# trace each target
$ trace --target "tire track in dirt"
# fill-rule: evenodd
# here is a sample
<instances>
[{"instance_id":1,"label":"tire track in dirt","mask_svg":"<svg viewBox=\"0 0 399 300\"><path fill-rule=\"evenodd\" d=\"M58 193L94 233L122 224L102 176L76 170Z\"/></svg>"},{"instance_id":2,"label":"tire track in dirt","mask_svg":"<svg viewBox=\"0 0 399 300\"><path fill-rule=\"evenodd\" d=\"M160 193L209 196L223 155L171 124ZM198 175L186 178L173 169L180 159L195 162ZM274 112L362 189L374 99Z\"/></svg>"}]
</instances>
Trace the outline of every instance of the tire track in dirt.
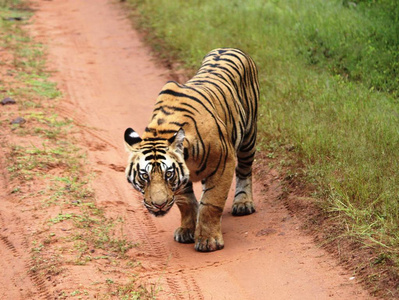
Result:
<instances>
[{"instance_id":1,"label":"tire track in dirt","mask_svg":"<svg viewBox=\"0 0 399 300\"><path fill-rule=\"evenodd\" d=\"M150 270L142 274L138 274L138 277L144 279L148 282L152 282L157 287L162 287L160 294L167 298L171 297L174 299L204 299L202 292L193 276L190 272L184 272L184 266L170 266L170 259L177 260L181 258L181 254L174 249L167 247L166 243L159 239L159 230L154 222L154 218L150 215L141 206L135 208L134 213L129 213L130 217L125 219L128 236L134 237L134 240L139 241L139 245L138 249L143 257L150 260Z\"/></svg>"},{"instance_id":2,"label":"tire track in dirt","mask_svg":"<svg viewBox=\"0 0 399 300\"><path fill-rule=\"evenodd\" d=\"M157 295L162 299L368 299L367 294L348 280L350 276L322 251L313 244L311 239L300 233L298 222L278 200L281 191L278 176L275 170L260 171L255 184L256 214L241 218L233 217L230 213L231 201L230 197L223 215L223 230L226 246L224 250L212 253L196 253L191 245L180 244L173 241L173 232L179 222L179 212L175 206L166 217L156 218L148 214L143 207L140 199L127 184L122 171L127 159L123 149L123 131L130 126L135 126L135 131L142 132L150 117L153 104L160 89L169 78L166 70L157 66L151 59L146 48L142 46L137 35L131 28L123 13L106 0L54 0L50 2L34 1L38 14L33 30L48 46L53 67L59 71L54 78L59 83L68 98L62 105L60 113L74 119L83 132L78 142L88 149L88 163L97 175L93 182L97 204L103 207L109 217L123 216L124 222L124 232L131 241L140 243L128 254L142 262L139 278L162 288Z\"/></svg>"},{"instance_id":3,"label":"tire track in dirt","mask_svg":"<svg viewBox=\"0 0 399 300\"><path fill-rule=\"evenodd\" d=\"M1 240L0 247L0 254L1 256L0 267L2 270L6 270L15 266L14 260L21 259L16 249L13 244L9 241L7 237L1 234L0 239ZM14 273L10 274L8 271L5 275L0 275L0 283L9 286L7 294L0 290L0 298L4 298L8 296L8 292L10 292L14 295L19 295L19 291L13 287L18 287L17 280ZM3 296L1 293L3 292ZM2 226L3 229L3 223Z\"/></svg>"},{"instance_id":4,"label":"tire track in dirt","mask_svg":"<svg viewBox=\"0 0 399 300\"><path fill-rule=\"evenodd\" d=\"M179 251L170 251L163 242L159 241L159 231L149 215L143 210L139 212L145 217L141 229L137 225L134 232L140 232L138 239L142 241L139 248L151 258L151 269L155 271L147 272L140 277L142 277L155 283L163 289L163 294L167 297L172 297L175 299L204 299L204 298L200 289L191 273L183 272L183 268L179 266L172 268L170 268L169 262L172 257L177 260L181 258ZM132 224L130 220L127 223Z\"/></svg>"},{"instance_id":5,"label":"tire track in dirt","mask_svg":"<svg viewBox=\"0 0 399 300\"><path fill-rule=\"evenodd\" d=\"M0 242L0 270L3 270L0 274L0 285L6 289L0 289L0 299L31 299L31 297L38 299L49 300L53 299L47 285L40 275L33 272L33 268L34 264L30 254L27 238L27 234L21 220L22 220L24 212L20 211L18 203L8 191L8 182L3 161L0 160L0 165L2 169L0 180ZM5 155L4 151L0 151L1 154Z\"/></svg>"},{"instance_id":6,"label":"tire track in dirt","mask_svg":"<svg viewBox=\"0 0 399 300\"><path fill-rule=\"evenodd\" d=\"M1 240L5 245L8 249L12 251L14 257L17 257L18 255L18 253L16 249L12 243L10 242L6 236L0 235L0 238Z\"/></svg>"},{"instance_id":7,"label":"tire track in dirt","mask_svg":"<svg viewBox=\"0 0 399 300\"><path fill-rule=\"evenodd\" d=\"M52 295L48 290L46 282L37 274L34 271L30 270L29 273L29 275L31 279L34 283L38 291L38 295L39 295L41 299L47 300L51 300L54 299ZM29 268L32 269L34 265L32 261Z\"/></svg>"},{"instance_id":8,"label":"tire track in dirt","mask_svg":"<svg viewBox=\"0 0 399 300\"><path fill-rule=\"evenodd\" d=\"M157 235L157 229L155 225L151 219L145 214L143 214L144 218L137 218L137 214L135 213L134 217L129 219L128 224L133 226L135 233L138 233L138 240L141 241L141 247L143 251L149 255L149 256L159 260L162 266L165 262L166 257L165 257L164 253L166 253L166 248L164 244L155 238L153 237ZM144 213L143 209L139 209L138 215ZM129 221L131 220L136 220L133 222Z\"/></svg>"},{"instance_id":9,"label":"tire track in dirt","mask_svg":"<svg viewBox=\"0 0 399 300\"><path fill-rule=\"evenodd\" d=\"M0 240L5 247L0 247L0 253L1 257L0 264L0 269L9 271L3 272L4 276L0 276L0 283L8 287L1 299L30 299L31 295L36 299L50 300L53 299L52 295L45 281L40 274L35 273L34 268L35 265L33 260L30 255L26 234L18 225L20 223L20 219L15 213L5 209L3 205L0 210L0 227L3 231L8 229L7 223L10 225L12 231L12 235L0 234ZM18 246L15 246L13 240L18 239ZM6 223L3 214L8 216ZM32 283L33 284L29 284L28 280ZM30 288L34 288L35 292ZM4 251L6 249L9 251Z\"/></svg>"}]
</instances>

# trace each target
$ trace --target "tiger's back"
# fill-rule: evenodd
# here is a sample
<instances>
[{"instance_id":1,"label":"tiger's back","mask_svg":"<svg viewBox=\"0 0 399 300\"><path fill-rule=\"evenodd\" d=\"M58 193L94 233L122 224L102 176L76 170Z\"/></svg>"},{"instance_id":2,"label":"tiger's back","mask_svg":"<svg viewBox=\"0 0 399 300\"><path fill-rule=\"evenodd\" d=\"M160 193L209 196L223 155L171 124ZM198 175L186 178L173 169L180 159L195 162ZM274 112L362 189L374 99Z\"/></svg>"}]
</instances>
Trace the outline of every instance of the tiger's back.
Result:
<instances>
[{"instance_id":1,"label":"tiger's back","mask_svg":"<svg viewBox=\"0 0 399 300\"><path fill-rule=\"evenodd\" d=\"M232 144L234 151L241 153L238 149L243 149L246 154L251 154L256 141L256 127L259 92L256 67L252 59L239 50L235 49L216 49L206 56L197 74L185 84L181 85L175 82L168 82L161 91L155 107L151 122L147 127L143 137L154 137L155 132L159 135L165 134L168 138L182 127L186 133L185 150L186 162L190 165L189 169L195 171L191 176L192 181L197 181L208 175L210 171L209 164L219 166L228 154L228 143ZM219 151L223 152L217 162L211 162L215 157L211 153ZM221 145L214 145L215 139L220 139ZM248 171L244 170L241 175L246 176Z\"/></svg>"},{"instance_id":2,"label":"tiger's back","mask_svg":"<svg viewBox=\"0 0 399 300\"><path fill-rule=\"evenodd\" d=\"M175 239L180 242L195 242L196 249L202 251L210 251L223 248L223 240L220 229L221 216L235 169L236 175L236 192L233 208L233 215L241 215L254 213L252 194L252 165L255 153L257 109L259 92L256 66L250 57L239 50L224 48L212 50L205 58L199 70L195 76L183 85L173 82L168 82L158 96L151 120L142 137L137 140L137 135L130 133L135 140L125 136L126 141L136 154L130 157L131 162L127 169L127 177L134 184L132 161L141 161L135 165L139 173L148 168L148 164L155 166L159 165L159 172L174 169L174 173L184 173L185 178L176 176L177 183L173 195L167 196L178 204L182 217L182 225L175 231ZM202 181L203 191L199 206L191 189L193 181ZM146 207L151 211L151 201L145 200ZM153 185L148 181L147 190ZM155 208L159 210L159 204L155 204ZM155 196L148 195L151 200ZM182 143L176 144L176 140Z\"/></svg>"}]
</instances>

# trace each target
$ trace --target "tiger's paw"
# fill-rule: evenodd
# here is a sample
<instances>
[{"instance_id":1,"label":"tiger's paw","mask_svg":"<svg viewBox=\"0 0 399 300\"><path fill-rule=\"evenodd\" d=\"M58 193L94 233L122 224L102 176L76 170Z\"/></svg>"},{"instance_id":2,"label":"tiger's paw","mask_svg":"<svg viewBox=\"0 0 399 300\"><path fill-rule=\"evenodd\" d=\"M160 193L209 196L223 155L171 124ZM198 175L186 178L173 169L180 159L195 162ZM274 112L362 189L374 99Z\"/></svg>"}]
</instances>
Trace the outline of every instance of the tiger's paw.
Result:
<instances>
[{"instance_id":1,"label":"tiger's paw","mask_svg":"<svg viewBox=\"0 0 399 300\"><path fill-rule=\"evenodd\" d=\"M217 238L211 237L200 237L196 240L195 245L195 250L202 252L209 252L223 249L224 247L224 242L222 237Z\"/></svg>"},{"instance_id":2,"label":"tiger's paw","mask_svg":"<svg viewBox=\"0 0 399 300\"><path fill-rule=\"evenodd\" d=\"M236 216L240 216L247 215L254 213L255 211L254 203L252 201L238 202L238 201L234 203L232 207L232 215Z\"/></svg>"},{"instance_id":3,"label":"tiger's paw","mask_svg":"<svg viewBox=\"0 0 399 300\"><path fill-rule=\"evenodd\" d=\"M174 240L180 243L194 243L194 231L193 229L180 227L176 229L174 233Z\"/></svg>"}]
</instances>

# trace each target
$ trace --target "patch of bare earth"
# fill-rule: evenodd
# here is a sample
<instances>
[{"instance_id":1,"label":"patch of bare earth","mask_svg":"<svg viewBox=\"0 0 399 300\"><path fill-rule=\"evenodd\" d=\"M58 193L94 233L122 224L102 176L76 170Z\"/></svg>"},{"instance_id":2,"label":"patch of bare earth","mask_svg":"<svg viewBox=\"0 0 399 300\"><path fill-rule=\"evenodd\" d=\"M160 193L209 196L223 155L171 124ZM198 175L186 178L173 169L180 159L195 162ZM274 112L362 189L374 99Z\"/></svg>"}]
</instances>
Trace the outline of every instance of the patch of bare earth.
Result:
<instances>
[{"instance_id":1,"label":"patch of bare earth","mask_svg":"<svg viewBox=\"0 0 399 300\"><path fill-rule=\"evenodd\" d=\"M130 293L133 288L143 287L142 298L156 296L160 299L368 299L372 298L357 283L355 278L300 230L302 223L284 207L279 173L263 164L257 166L255 184L256 214L244 217L232 217L230 196L223 215L224 250L210 253L199 253L189 244L179 244L173 240L173 232L180 220L178 209L174 208L164 218L156 218L148 214L141 202L140 198L126 182L123 170L127 159L123 144L123 132L129 125L142 132L150 118L153 104L160 89L169 78L169 71L156 64L121 10L111 2L104 0L57 0L49 1L33 0L32 5L36 11L31 30L36 38L48 46L50 68L57 70L53 79L58 82L64 96L57 110L61 118L72 119L74 126L70 133L72 139L87 155L78 177L88 173L92 174L90 192L85 193L80 200L87 204L94 202L99 212L86 212L75 198L61 197L56 204L46 202L41 195L29 195L24 200L11 193L17 184L26 190L25 182L11 181L6 170L2 175L0 211L0 252L3 258L0 262L3 271L0 277L0 296L5 299L110 298L119 298ZM122 254L114 249L115 244L103 241L100 248L96 242L82 236L100 223L110 221L114 224L109 237L129 248ZM2 129L2 143L10 143L15 137L12 131ZM36 181L31 181L30 188L36 191ZM87 228L81 228L75 224L84 224ZM64 191L72 188L65 184ZM79 248L78 241L86 246ZM89 219L83 221L78 215Z\"/></svg>"},{"instance_id":2,"label":"patch of bare earth","mask_svg":"<svg viewBox=\"0 0 399 300\"><path fill-rule=\"evenodd\" d=\"M337 221L337 213L330 213L328 216L316 203L316 199L303 196L308 193L293 186L290 193L283 196L285 205L289 211L300 219L302 224L301 229L305 232L314 237L314 241L325 249L345 267L353 272L359 280L368 290L372 295L386 299L397 299L399 295L399 279L396 266L390 258L384 255L380 254L380 246L375 244L367 244L352 236L348 232L347 223Z\"/></svg>"}]
</instances>

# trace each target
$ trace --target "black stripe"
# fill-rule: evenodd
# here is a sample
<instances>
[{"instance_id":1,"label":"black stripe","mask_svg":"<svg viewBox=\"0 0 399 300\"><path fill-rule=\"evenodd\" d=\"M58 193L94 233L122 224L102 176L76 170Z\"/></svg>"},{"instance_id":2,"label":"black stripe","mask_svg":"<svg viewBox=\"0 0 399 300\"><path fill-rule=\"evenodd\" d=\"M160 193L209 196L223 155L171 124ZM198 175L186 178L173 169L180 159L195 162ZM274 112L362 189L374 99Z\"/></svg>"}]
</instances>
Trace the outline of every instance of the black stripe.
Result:
<instances>
[{"instance_id":1,"label":"black stripe","mask_svg":"<svg viewBox=\"0 0 399 300\"><path fill-rule=\"evenodd\" d=\"M129 183L132 183L130 179L131 171L132 173L133 163L131 163L129 167L129 170L127 174L127 179Z\"/></svg>"},{"instance_id":2,"label":"black stripe","mask_svg":"<svg viewBox=\"0 0 399 300\"><path fill-rule=\"evenodd\" d=\"M244 161L249 159L253 159L255 155L255 152L254 152L250 154L249 155L244 157L239 155L238 156L238 157L240 161L244 160Z\"/></svg>"},{"instance_id":3,"label":"black stripe","mask_svg":"<svg viewBox=\"0 0 399 300\"><path fill-rule=\"evenodd\" d=\"M202 83L200 84L206 83L211 85L217 89L221 95L224 101L223 109L227 108L229 118L231 123L233 120L233 114L231 110L231 104L229 104L227 99L226 95L221 88L216 82L208 80L207 80L202 79L194 81L196 82ZM229 98L231 99L233 98L232 95L233 92L228 85L224 82L218 82L224 85L228 90L229 88L230 96ZM236 105L235 106L236 110L239 111L239 110ZM233 104L236 104L234 103L233 101Z\"/></svg>"},{"instance_id":4,"label":"black stripe","mask_svg":"<svg viewBox=\"0 0 399 300\"><path fill-rule=\"evenodd\" d=\"M169 122L169 124L171 124L175 125L179 127L183 127L185 125L189 123L186 122L182 123L176 122Z\"/></svg>"},{"instance_id":5,"label":"black stripe","mask_svg":"<svg viewBox=\"0 0 399 300\"><path fill-rule=\"evenodd\" d=\"M200 113L195 107L190 104L182 102L181 105L183 105L189 107L193 110L194 110L198 113Z\"/></svg>"},{"instance_id":6,"label":"black stripe","mask_svg":"<svg viewBox=\"0 0 399 300\"><path fill-rule=\"evenodd\" d=\"M176 130L158 130L158 133L161 134L167 134L174 133L172 134L176 133Z\"/></svg>"},{"instance_id":7,"label":"black stripe","mask_svg":"<svg viewBox=\"0 0 399 300\"><path fill-rule=\"evenodd\" d=\"M207 165L205 164L207 163L210 152L210 144L208 144L208 151L205 151L205 149L203 149L204 153L203 153L200 165L200 169L196 171L197 176L198 175L205 170Z\"/></svg>"},{"instance_id":8,"label":"black stripe","mask_svg":"<svg viewBox=\"0 0 399 300\"><path fill-rule=\"evenodd\" d=\"M184 160L187 160L189 157L189 153L187 148L184 148Z\"/></svg>"},{"instance_id":9,"label":"black stripe","mask_svg":"<svg viewBox=\"0 0 399 300\"><path fill-rule=\"evenodd\" d=\"M152 141L162 141L160 140L164 141L167 139L165 138L155 137L153 138L152 137L143 139L145 142Z\"/></svg>"},{"instance_id":10,"label":"black stripe","mask_svg":"<svg viewBox=\"0 0 399 300\"><path fill-rule=\"evenodd\" d=\"M256 140L256 134L254 134L250 137L252 138L245 144L240 147L239 151L242 152L248 152L255 146Z\"/></svg>"},{"instance_id":11,"label":"black stripe","mask_svg":"<svg viewBox=\"0 0 399 300\"><path fill-rule=\"evenodd\" d=\"M145 155L149 153L153 152L153 149L150 149L142 151L142 154Z\"/></svg>"},{"instance_id":12,"label":"black stripe","mask_svg":"<svg viewBox=\"0 0 399 300\"><path fill-rule=\"evenodd\" d=\"M214 186L201 190L203 191L203 195L204 194L209 191L215 188L215 186Z\"/></svg>"},{"instance_id":13,"label":"black stripe","mask_svg":"<svg viewBox=\"0 0 399 300\"><path fill-rule=\"evenodd\" d=\"M246 173L242 173L237 170L236 171L236 176L241 179L246 179L251 176L252 172L252 170L250 170L250 171Z\"/></svg>"},{"instance_id":14,"label":"black stripe","mask_svg":"<svg viewBox=\"0 0 399 300\"><path fill-rule=\"evenodd\" d=\"M220 212L223 212L223 207L221 207L214 205L210 203L205 203L201 201L200 200L200 205L206 206L210 206L216 209Z\"/></svg>"},{"instance_id":15,"label":"black stripe","mask_svg":"<svg viewBox=\"0 0 399 300\"><path fill-rule=\"evenodd\" d=\"M146 157L145 160L145 161L158 160L165 160L166 158L165 156L161 155L150 155Z\"/></svg>"},{"instance_id":16,"label":"black stripe","mask_svg":"<svg viewBox=\"0 0 399 300\"><path fill-rule=\"evenodd\" d=\"M237 192L234 197L236 197L241 194L246 194L246 192L244 191L239 191L241 192Z\"/></svg>"},{"instance_id":17,"label":"black stripe","mask_svg":"<svg viewBox=\"0 0 399 300\"><path fill-rule=\"evenodd\" d=\"M165 105L158 107L157 106L154 110L154 112L160 111L166 115L172 115L175 111L182 112L186 112L192 114L194 114L191 110L185 109L178 106L174 106ZM166 108L173 111L172 112L164 110Z\"/></svg>"},{"instance_id":18,"label":"black stripe","mask_svg":"<svg viewBox=\"0 0 399 300\"><path fill-rule=\"evenodd\" d=\"M177 97L182 97L188 99L190 99L202 105L208 112L210 114L213 116L214 116L213 114L205 104L197 98L186 94L177 92L172 90L166 89L168 90L164 90L159 94L166 94L171 95ZM198 90L188 87L189 88L195 91L205 98L204 99L208 102L208 103L212 108L213 106L212 102L199 92ZM185 110L183 109L182 109L183 111ZM198 113L198 110L197 111Z\"/></svg>"},{"instance_id":19,"label":"black stripe","mask_svg":"<svg viewBox=\"0 0 399 300\"><path fill-rule=\"evenodd\" d=\"M203 140L200 134L199 133L199 132L196 121L193 117L188 115L183 115L186 117L191 119L194 125L196 131L196 135L201 144L201 148L202 148L204 152L205 150L205 145ZM199 151L200 151L198 143L197 142L198 147L197 145L197 156L196 160L198 157Z\"/></svg>"}]
</instances>

